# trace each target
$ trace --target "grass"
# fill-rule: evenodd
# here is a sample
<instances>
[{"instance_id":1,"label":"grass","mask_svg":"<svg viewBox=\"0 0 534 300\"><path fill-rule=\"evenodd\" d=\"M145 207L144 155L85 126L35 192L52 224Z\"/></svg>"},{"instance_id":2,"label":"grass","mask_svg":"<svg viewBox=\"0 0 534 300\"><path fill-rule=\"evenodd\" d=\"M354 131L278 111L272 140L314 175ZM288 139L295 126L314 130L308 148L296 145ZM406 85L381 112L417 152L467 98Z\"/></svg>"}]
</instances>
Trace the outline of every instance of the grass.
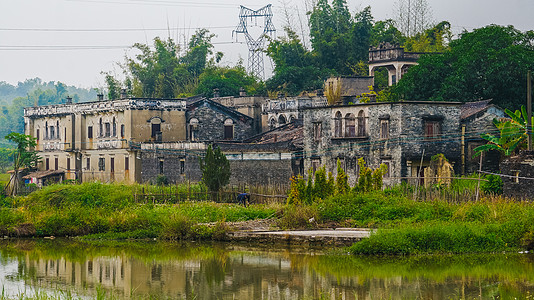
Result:
<instances>
[{"instance_id":1,"label":"grass","mask_svg":"<svg viewBox=\"0 0 534 300\"><path fill-rule=\"evenodd\" d=\"M245 207L235 204L207 202L183 202L179 204L139 204L134 201L132 186L117 184L85 183L78 185L53 185L25 196L2 202L0 209L0 235L17 236L87 236L91 238L136 239L146 238L181 239L222 239L229 228L218 224L227 221L231 222L271 218L281 206L274 204L264 205L258 204Z\"/></svg>"}]
</instances>

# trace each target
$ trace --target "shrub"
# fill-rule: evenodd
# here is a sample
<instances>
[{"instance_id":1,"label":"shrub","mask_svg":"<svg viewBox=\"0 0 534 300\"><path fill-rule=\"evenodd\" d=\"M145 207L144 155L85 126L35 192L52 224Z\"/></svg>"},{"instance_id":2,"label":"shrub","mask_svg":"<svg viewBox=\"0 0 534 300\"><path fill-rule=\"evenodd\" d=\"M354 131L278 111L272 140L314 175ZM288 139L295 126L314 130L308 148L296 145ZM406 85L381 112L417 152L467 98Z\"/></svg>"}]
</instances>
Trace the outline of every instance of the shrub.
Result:
<instances>
[{"instance_id":1,"label":"shrub","mask_svg":"<svg viewBox=\"0 0 534 300\"><path fill-rule=\"evenodd\" d=\"M169 184L169 180L168 179L165 175L161 174L158 174L155 181L157 186L165 186Z\"/></svg>"},{"instance_id":2,"label":"shrub","mask_svg":"<svg viewBox=\"0 0 534 300\"><path fill-rule=\"evenodd\" d=\"M287 206L284 210L282 217L275 222L276 226L282 229L299 229L312 228L316 227L319 217L318 211L314 207L310 206L293 205L291 206Z\"/></svg>"},{"instance_id":3,"label":"shrub","mask_svg":"<svg viewBox=\"0 0 534 300\"><path fill-rule=\"evenodd\" d=\"M500 176L490 174L485 176L487 181L483 182L481 186L482 191L487 194L499 195L503 193L503 182Z\"/></svg>"}]
</instances>

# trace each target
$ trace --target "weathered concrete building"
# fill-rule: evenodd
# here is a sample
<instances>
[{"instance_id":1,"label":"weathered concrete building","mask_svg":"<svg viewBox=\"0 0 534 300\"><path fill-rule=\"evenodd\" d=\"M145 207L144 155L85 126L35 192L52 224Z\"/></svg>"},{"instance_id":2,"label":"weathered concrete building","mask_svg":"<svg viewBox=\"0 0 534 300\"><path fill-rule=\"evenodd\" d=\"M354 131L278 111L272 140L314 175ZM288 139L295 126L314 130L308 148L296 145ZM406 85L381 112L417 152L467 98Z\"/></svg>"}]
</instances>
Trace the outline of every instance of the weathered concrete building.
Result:
<instances>
[{"instance_id":1,"label":"weathered concrete building","mask_svg":"<svg viewBox=\"0 0 534 300\"><path fill-rule=\"evenodd\" d=\"M292 98L281 97L274 99L267 100L262 109L263 114L262 119L262 125L263 131L268 131L292 122L296 120L302 120L304 116L303 111L308 108L315 107L323 107L327 106L327 98L321 95L322 96L306 97L290 97Z\"/></svg>"},{"instance_id":2,"label":"weathered concrete building","mask_svg":"<svg viewBox=\"0 0 534 300\"><path fill-rule=\"evenodd\" d=\"M452 102L407 102L387 102L314 108L310 108L304 111L304 140L305 168L317 169L322 166L335 174L337 160L340 160L349 177L350 182L354 182L358 176L357 158L363 157L369 166L375 168L384 162L390 170L383 181L387 184L399 183L402 178L422 176L433 155L443 153L456 167L460 157L460 103Z\"/></svg>"},{"instance_id":3,"label":"weathered concrete building","mask_svg":"<svg viewBox=\"0 0 534 300\"><path fill-rule=\"evenodd\" d=\"M181 99L160 99L130 98L110 101L101 101L73 104L69 100L66 104L25 108L25 133L37 138L37 147L41 160L38 165L38 170L64 170L66 179L85 181L98 180L104 182L117 181L133 183L141 179L141 168L136 149L131 147L132 144L166 142L186 139L185 119L186 101Z\"/></svg>"},{"instance_id":4,"label":"weathered concrete building","mask_svg":"<svg viewBox=\"0 0 534 300\"><path fill-rule=\"evenodd\" d=\"M371 88L374 84L374 77L370 76L345 76L343 77L332 77L327 79L324 86L325 94L329 95L339 104L343 104L345 105L353 103L358 103L359 101L358 97L365 93L369 93Z\"/></svg>"}]
</instances>

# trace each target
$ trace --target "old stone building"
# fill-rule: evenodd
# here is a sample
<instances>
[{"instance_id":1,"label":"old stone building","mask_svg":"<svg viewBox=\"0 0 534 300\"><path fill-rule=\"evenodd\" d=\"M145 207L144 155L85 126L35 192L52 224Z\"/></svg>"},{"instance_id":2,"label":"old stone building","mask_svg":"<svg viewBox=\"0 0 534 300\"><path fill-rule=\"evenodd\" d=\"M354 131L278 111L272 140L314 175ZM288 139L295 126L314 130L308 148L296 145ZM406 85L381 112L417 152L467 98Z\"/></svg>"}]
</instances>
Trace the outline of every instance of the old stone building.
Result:
<instances>
[{"instance_id":1,"label":"old stone building","mask_svg":"<svg viewBox=\"0 0 534 300\"><path fill-rule=\"evenodd\" d=\"M187 124L188 140L193 142L200 141L204 142L209 141L233 140L240 141L255 135L254 122L254 118L227 107L217 102L204 98L202 98L187 105L187 110L186 114Z\"/></svg>"},{"instance_id":2,"label":"old stone building","mask_svg":"<svg viewBox=\"0 0 534 300\"><path fill-rule=\"evenodd\" d=\"M357 159L363 157L369 166L376 168L382 163L387 165L389 170L384 181L387 184L399 183L402 178L424 176L424 170L429 164L432 156L442 152L456 168L460 157L460 103L452 102L420 102L407 101L403 102L386 102L313 108L304 111L304 142L305 168L317 169L322 166L335 174L336 163L339 159L353 183L358 177Z\"/></svg>"},{"instance_id":3,"label":"old stone building","mask_svg":"<svg viewBox=\"0 0 534 300\"><path fill-rule=\"evenodd\" d=\"M415 52L408 52L404 51L404 48L397 45L393 45L389 43L384 43L376 47L371 47L369 50L369 76L374 77L375 72L378 68L385 67L388 72L388 84L391 86L396 84L408 70L412 66L417 65L417 61L423 53Z\"/></svg>"},{"instance_id":4,"label":"old stone building","mask_svg":"<svg viewBox=\"0 0 534 300\"><path fill-rule=\"evenodd\" d=\"M327 99L322 95L310 97L309 96L293 97L288 98L284 97L281 97L274 99L267 100L263 107L263 116L262 123L263 131L268 131L292 122L296 120L303 120L303 111L308 108L315 107L323 107L327 106Z\"/></svg>"},{"instance_id":5,"label":"old stone building","mask_svg":"<svg viewBox=\"0 0 534 300\"><path fill-rule=\"evenodd\" d=\"M480 157L474 157L474 149L477 147L487 143L487 141L481 138L481 133L488 133L496 135L499 132L493 123L493 119L497 119L507 117L503 109L495 105L491 104L491 100L482 100L484 101L469 102L462 105L460 118L462 127L461 132L462 136L461 171L462 174L470 174L478 171L480 163ZM499 172L500 153L496 151L490 151L483 154L482 171L495 172Z\"/></svg>"},{"instance_id":6,"label":"old stone building","mask_svg":"<svg viewBox=\"0 0 534 300\"><path fill-rule=\"evenodd\" d=\"M41 158L37 170L65 170L65 179L84 181L98 180L104 182L117 181L133 183L141 179L141 168L137 150L131 144L168 142L186 139L186 101L181 99L161 99L130 98L110 101L99 101L74 104L69 101L65 104L24 108L25 133L37 139L37 149Z\"/></svg>"}]
</instances>

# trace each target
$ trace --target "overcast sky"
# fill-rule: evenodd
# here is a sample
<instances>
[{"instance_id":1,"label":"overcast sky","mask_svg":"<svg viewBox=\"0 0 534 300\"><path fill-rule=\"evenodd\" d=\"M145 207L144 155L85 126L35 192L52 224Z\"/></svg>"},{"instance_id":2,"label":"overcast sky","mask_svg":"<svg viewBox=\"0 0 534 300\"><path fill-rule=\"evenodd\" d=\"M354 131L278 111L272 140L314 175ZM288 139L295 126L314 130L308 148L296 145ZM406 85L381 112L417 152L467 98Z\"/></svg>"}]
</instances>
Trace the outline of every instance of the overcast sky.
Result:
<instances>
[{"instance_id":1,"label":"overcast sky","mask_svg":"<svg viewBox=\"0 0 534 300\"><path fill-rule=\"evenodd\" d=\"M305 22L305 0L232 0L228 1L214 0L0 0L0 80L13 84L28 78L39 77L46 81L60 81L70 85L86 87L103 87L102 71L121 72L115 63L123 61L126 54L133 53L126 48L137 42L150 43L155 36L165 37L170 36L182 43L190 37L198 27L207 28L218 37L214 38L215 50L225 53L223 64L234 64L241 57L246 62L248 51L246 44L233 43L232 31L238 23L239 4L256 10L269 3L273 3L274 22L279 35L283 34L282 29L285 23L284 2L296 28L300 24L299 19ZM522 31L534 29L534 0L429 0L435 22L449 20L455 33L480 27L490 24L513 25ZM393 1L379 0L348 0L349 8L353 13L370 4L375 21L395 17ZM270 62L265 59L266 70L270 70Z\"/></svg>"}]
</instances>

